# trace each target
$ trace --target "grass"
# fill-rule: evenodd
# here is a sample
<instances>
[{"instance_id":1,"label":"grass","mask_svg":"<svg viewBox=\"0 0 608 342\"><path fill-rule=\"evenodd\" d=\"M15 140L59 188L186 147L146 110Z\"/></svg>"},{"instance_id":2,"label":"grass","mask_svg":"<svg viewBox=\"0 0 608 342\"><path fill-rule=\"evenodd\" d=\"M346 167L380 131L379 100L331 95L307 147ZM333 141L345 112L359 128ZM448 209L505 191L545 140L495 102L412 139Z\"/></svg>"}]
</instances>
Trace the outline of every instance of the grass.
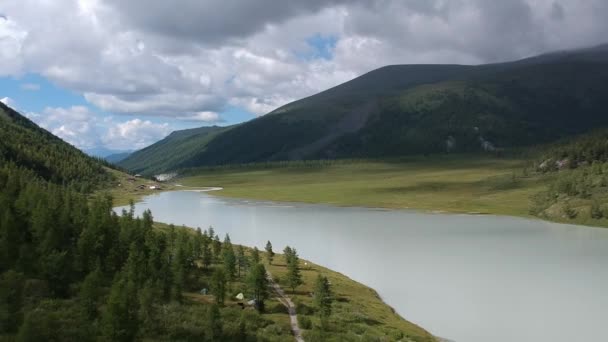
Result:
<instances>
[{"instance_id":1,"label":"grass","mask_svg":"<svg viewBox=\"0 0 608 342\"><path fill-rule=\"evenodd\" d=\"M105 169L116 178L113 188L107 189L103 189L97 192L100 193L108 193L112 196L114 205L117 206L121 206L128 205L130 201L136 201L145 196L158 192L160 190L153 190L148 187L155 186L162 188L162 190L174 190L176 186L166 183L159 183L146 178L134 177L124 172L108 168Z\"/></svg>"},{"instance_id":2,"label":"grass","mask_svg":"<svg viewBox=\"0 0 608 342\"><path fill-rule=\"evenodd\" d=\"M478 156L447 155L430 157L414 157L388 161L365 161L329 163L314 167L241 168L221 168L197 171L196 175L185 177L178 181L187 186L222 186L224 190L212 194L220 196L269 200L320 203L341 206L358 206L392 208L409 208L422 210L464 213L479 213L520 216L529 216L530 196L546 189L547 179L541 176L523 176L522 171L526 162L519 159Z\"/></svg>"},{"instance_id":3,"label":"grass","mask_svg":"<svg viewBox=\"0 0 608 342\"><path fill-rule=\"evenodd\" d=\"M260 255L268 270L298 307L298 319L312 320L312 328L321 325L314 313L311 294L318 274L326 275L331 283L335 299L329 326L321 341L367 340L382 341L435 341L434 337L422 328L406 320L394 312L392 308L382 301L374 290L355 281L342 274L301 259L300 265L304 283L293 293L284 282L287 270L283 254L276 254L272 265L268 265L266 253L261 251ZM289 317L285 308L278 300L275 293L271 290L271 297L266 303L266 312L260 317L271 322L273 339L293 341L290 328ZM245 274L230 283L225 303L226 308L240 308L235 297L240 292L246 293ZM191 305L207 305L215 301L212 295L205 295L195 292L187 292L183 294ZM220 264L213 264L210 269L204 272L198 282L206 283L214 267L221 267ZM170 225L154 222L154 228L160 231L168 232ZM302 329L307 341L317 341L311 334L307 339L305 335L313 333L311 329ZM245 247L246 255L251 255L251 248ZM193 229L181 227L175 229L188 229L188 232L194 233Z\"/></svg>"},{"instance_id":4,"label":"grass","mask_svg":"<svg viewBox=\"0 0 608 342\"><path fill-rule=\"evenodd\" d=\"M435 341L434 337L428 332L416 325L407 321L394 312L392 308L383 302L376 292L372 289L356 282L341 274L304 260L300 260L301 271L304 283L293 292L285 282L287 271L286 263L283 255L276 254L272 265L265 264L267 268L296 305L301 329L303 328L302 320L311 320L313 328L321 325L319 319L309 311L313 307L311 295L318 273L328 277L331 284L335 300L332 308L333 312L326 335L321 337L322 341L353 341L362 340L385 341ZM303 329L304 336L307 341L314 341L320 339L309 329Z\"/></svg>"}]
</instances>

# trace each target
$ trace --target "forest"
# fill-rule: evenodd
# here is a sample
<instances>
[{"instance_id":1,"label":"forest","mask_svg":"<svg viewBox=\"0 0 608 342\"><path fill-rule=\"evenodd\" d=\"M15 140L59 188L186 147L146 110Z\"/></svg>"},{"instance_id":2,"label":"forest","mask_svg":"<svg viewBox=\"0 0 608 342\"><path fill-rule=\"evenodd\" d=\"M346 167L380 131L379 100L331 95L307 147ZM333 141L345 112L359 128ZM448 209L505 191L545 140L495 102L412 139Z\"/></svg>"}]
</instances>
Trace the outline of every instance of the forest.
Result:
<instances>
[{"instance_id":1,"label":"forest","mask_svg":"<svg viewBox=\"0 0 608 342\"><path fill-rule=\"evenodd\" d=\"M260 314L266 310L265 302L270 296L265 268L260 255L274 254L270 246L266 253L233 246L228 235L221 241L212 228L204 231L170 226L162 228L156 227L150 211L137 218L131 210L118 215L112 211L112 198L84 194L68 187L51 183L40 178L34 172L5 161L0 168L0 331L0 340L15 341L44 341L91 340L114 341L150 340L267 341L292 339L290 333ZM223 306L225 298L232 297L234 292L242 292L254 300L254 307L245 309ZM196 304L184 293L199 291L204 288L209 290L215 300L204 305ZM319 315L325 318L331 311L330 288L324 293L320 290ZM293 249L294 277L292 281L294 288L300 284L297 255Z\"/></svg>"}]
</instances>

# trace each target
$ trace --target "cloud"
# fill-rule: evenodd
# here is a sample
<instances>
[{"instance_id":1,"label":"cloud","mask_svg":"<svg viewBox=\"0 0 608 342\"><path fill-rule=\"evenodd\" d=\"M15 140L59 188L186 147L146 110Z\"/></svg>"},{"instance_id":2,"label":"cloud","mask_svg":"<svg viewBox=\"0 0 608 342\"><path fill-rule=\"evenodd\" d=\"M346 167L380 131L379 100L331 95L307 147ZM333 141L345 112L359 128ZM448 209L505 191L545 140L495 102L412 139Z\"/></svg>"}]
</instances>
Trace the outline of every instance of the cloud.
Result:
<instances>
[{"instance_id":1,"label":"cloud","mask_svg":"<svg viewBox=\"0 0 608 342\"><path fill-rule=\"evenodd\" d=\"M31 91L36 91L40 90L40 85L35 83L24 83L20 86L22 90Z\"/></svg>"},{"instance_id":2,"label":"cloud","mask_svg":"<svg viewBox=\"0 0 608 342\"><path fill-rule=\"evenodd\" d=\"M16 106L16 102L10 98L8 97L2 97L4 98L0 98L0 102L4 103L5 105L10 107L14 109Z\"/></svg>"},{"instance_id":3,"label":"cloud","mask_svg":"<svg viewBox=\"0 0 608 342\"><path fill-rule=\"evenodd\" d=\"M128 121L116 124L111 126L102 138L106 147L119 150L133 150L140 149L148 145L152 142L158 141L168 135L172 131L167 123L157 124L147 120L134 119Z\"/></svg>"},{"instance_id":4,"label":"cloud","mask_svg":"<svg viewBox=\"0 0 608 342\"><path fill-rule=\"evenodd\" d=\"M154 123L148 120L135 119L124 121L117 121L112 117L100 118L86 106L72 106L67 108L57 107L47 107L40 113L26 113L25 115L39 125L65 141L83 150L93 149L103 146L107 148L119 150L131 150L143 148L167 136L172 131L168 123Z\"/></svg>"},{"instance_id":5,"label":"cloud","mask_svg":"<svg viewBox=\"0 0 608 342\"><path fill-rule=\"evenodd\" d=\"M221 117L217 112L205 111L201 112L199 112L193 113L189 115L178 117L177 118L177 119L187 121L199 122L210 123L219 123L224 121Z\"/></svg>"},{"instance_id":6,"label":"cloud","mask_svg":"<svg viewBox=\"0 0 608 342\"><path fill-rule=\"evenodd\" d=\"M505 61L553 50L592 45L605 42L608 32L608 2L604 0L559 1L553 0L506 0L502 1L470 0L335 0L285 1L183 0L178 7L169 1L153 0L58 0L41 2L37 0L4 0L0 9L6 18L0 18L0 75L40 74L59 86L82 94L89 103L105 111L116 114L197 119L196 113L220 113L229 106L237 105L257 115L262 115L286 103L331 87L370 70L388 64L415 63L479 63ZM316 52L311 44L313 37L330 37L331 41Z\"/></svg>"}]
</instances>

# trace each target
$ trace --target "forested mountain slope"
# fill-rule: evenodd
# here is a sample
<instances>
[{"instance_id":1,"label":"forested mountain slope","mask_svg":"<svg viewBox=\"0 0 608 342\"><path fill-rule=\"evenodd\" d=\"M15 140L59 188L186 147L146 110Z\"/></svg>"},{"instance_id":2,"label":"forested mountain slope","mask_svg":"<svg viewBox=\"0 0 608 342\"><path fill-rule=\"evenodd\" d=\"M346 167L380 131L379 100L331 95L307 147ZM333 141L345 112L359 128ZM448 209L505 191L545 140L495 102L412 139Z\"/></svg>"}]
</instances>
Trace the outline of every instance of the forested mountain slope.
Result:
<instances>
[{"instance_id":1,"label":"forested mountain slope","mask_svg":"<svg viewBox=\"0 0 608 342\"><path fill-rule=\"evenodd\" d=\"M608 47L604 45L593 48L553 53L508 63L473 66L449 65L398 65L381 68L321 93L286 105L264 116L210 135L204 132L187 136L191 147L182 155L183 144L167 138L147 149L163 148L164 154L144 155L143 150L126 159L121 165L139 172L152 173L196 166L283 160L359 157L377 157L429 153L482 151L549 142L564 136L582 133L590 129L608 124ZM182 154L178 160L168 156Z\"/></svg>"},{"instance_id":2,"label":"forested mountain slope","mask_svg":"<svg viewBox=\"0 0 608 342\"><path fill-rule=\"evenodd\" d=\"M120 166L137 173L145 171L148 175L174 169L176 165L180 165L205 149L206 144L218 134L228 129L223 127L212 126L178 131L172 133L162 140L152 145L131 154L126 158L118 162Z\"/></svg>"},{"instance_id":3,"label":"forested mountain slope","mask_svg":"<svg viewBox=\"0 0 608 342\"><path fill-rule=\"evenodd\" d=\"M14 110L0 102L0 165L7 163L12 163L32 172L43 179L56 184L74 185L79 190L87 191L97 185L111 180L111 175L105 171L102 164L97 160L88 156L84 153L43 129Z\"/></svg>"}]
</instances>

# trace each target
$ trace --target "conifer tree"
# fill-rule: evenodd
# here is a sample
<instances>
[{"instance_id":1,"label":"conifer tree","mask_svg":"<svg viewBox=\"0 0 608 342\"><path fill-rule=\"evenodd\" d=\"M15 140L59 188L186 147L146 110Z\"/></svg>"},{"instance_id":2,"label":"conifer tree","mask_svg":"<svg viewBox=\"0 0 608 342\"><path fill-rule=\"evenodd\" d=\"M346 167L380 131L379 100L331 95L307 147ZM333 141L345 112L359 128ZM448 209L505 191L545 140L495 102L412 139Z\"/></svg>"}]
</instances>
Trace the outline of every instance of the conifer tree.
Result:
<instances>
[{"instance_id":1,"label":"conifer tree","mask_svg":"<svg viewBox=\"0 0 608 342\"><path fill-rule=\"evenodd\" d=\"M299 259L295 250L293 248L292 253L287 266L288 270L287 275L287 282L292 289L293 293L297 287L303 284L303 279L299 267Z\"/></svg>"},{"instance_id":2,"label":"conifer tree","mask_svg":"<svg viewBox=\"0 0 608 342\"><path fill-rule=\"evenodd\" d=\"M247 257L246 257L244 248L242 245L238 245L237 250L237 252L236 259L237 257L238 274L239 279L241 276L241 272L246 270L248 262L247 261Z\"/></svg>"},{"instance_id":3,"label":"conifer tree","mask_svg":"<svg viewBox=\"0 0 608 342\"><path fill-rule=\"evenodd\" d=\"M247 280L248 289L256 303L256 307L260 312L264 312L264 302L268 297L268 286L269 282L267 276L265 267L259 263L251 267L248 275Z\"/></svg>"},{"instance_id":4,"label":"conifer tree","mask_svg":"<svg viewBox=\"0 0 608 342\"><path fill-rule=\"evenodd\" d=\"M272 265L272 262L275 254L272 248L272 245L270 241L267 241L265 248L267 255L268 260L270 265Z\"/></svg>"},{"instance_id":5,"label":"conifer tree","mask_svg":"<svg viewBox=\"0 0 608 342\"><path fill-rule=\"evenodd\" d=\"M325 325L327 320L331 315L332 311L333 296L330 285L329 281L326 277L319 274L317 278L316 283L314 289L314 293L313 302L319 316L323 325Z\"/></svg>"},{"instance_id":6,"label":"conifer tree","mask_svg":"<svg viewBox=\"0 0 608 342\"><path fill-rule=\"evenodd\" d=\"M223 268L216 268L213 273L211 279L210 288L211 286L211 293L215 296L216 304L223 305L225 300L227 280L226 274Z\"/></svg>"},{"instance_id":7,"label":"conifer tree","mask_svg":"<svg viewBox=\"0 0 608 342\"><path fill-rule=\"evenodd\" d=\"M251 257L252 261L252 266L254 266L260 263L260 256L259 251L257 247L254 247L252 251Z\"/></svg>"}]
</instances>

